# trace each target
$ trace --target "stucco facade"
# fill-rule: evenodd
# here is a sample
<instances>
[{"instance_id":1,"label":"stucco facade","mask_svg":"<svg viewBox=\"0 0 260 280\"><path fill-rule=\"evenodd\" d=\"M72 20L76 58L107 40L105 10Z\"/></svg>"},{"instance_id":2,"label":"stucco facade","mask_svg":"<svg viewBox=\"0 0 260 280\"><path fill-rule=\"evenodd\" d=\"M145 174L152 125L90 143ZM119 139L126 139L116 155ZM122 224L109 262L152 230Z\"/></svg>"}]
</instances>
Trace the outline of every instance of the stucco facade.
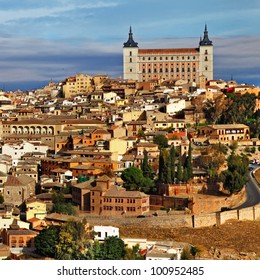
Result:
<instances>
[{"instance_id":1,"label":"stucco facade","mask_svg":"<svg viewBox=\"0 0 260 280\"><path fill-rule=\"evenodd\" d=\"M207 26L205 26L204 37L200 40L198 48L179 48L157 49L139 49L138 43L134 41L133 36L132 29L130 28L128 40L124 45L123 50L123 63L124 79L129 79L136 80L140 82L145 82L149 80L156 79L167 80L171 79L178 80L182 79L188 82L195 82L199 84L201 75L205 76L207 80L213 80L213 46L212 41L209 40L208 35Z\"/></svg>"}]
</instances>

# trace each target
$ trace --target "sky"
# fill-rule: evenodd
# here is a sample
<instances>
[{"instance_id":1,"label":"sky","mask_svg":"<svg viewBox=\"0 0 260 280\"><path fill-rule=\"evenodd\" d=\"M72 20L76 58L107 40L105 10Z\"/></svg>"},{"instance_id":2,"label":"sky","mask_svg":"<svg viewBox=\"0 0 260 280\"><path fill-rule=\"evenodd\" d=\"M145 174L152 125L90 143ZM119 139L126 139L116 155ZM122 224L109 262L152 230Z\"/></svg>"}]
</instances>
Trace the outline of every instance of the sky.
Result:
<instances>
[{"instance_id":1,"label":"sky","mask_svg":"<svg viewBox=\"0 0 260 280\"><path fill-rule=\"evenodd\" d=\"M127 41L129 28L131 24L134 37L140 48L157 48L198 47L200 38L203 34L205 23L208 27L209 37L213 42L214 48L214 78L228 80L232 78L240 83L246 83L260 85L260 0L254 0L247 1L241 0L143 0L36 0L0 0L0 89L9 90L26 90L35 89L47 84L51 80L57 82L81 72L88 75L105 74L115 78L123 75L122 59L123 43Z\"/></svg>"}]
</instances>

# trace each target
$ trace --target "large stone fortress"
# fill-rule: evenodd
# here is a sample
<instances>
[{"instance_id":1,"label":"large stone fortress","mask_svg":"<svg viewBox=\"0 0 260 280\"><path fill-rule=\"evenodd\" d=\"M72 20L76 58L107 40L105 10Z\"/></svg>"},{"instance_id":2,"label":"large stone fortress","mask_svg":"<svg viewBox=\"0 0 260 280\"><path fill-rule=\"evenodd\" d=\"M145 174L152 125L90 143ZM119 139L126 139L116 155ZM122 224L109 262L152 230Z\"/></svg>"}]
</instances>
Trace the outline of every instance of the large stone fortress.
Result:
<instances>
[{"instance_id":1,"label":"large stone fortress","mask_svg":"<svg viewBox=\"0 0 260 280\"><path fill-rule=\"evenodd\" d=\"M130 28L128 40L124 43L123 52L123 63L124 79L133 79L142 82L154 79L170 80L178 80L180 79L199 84L200 80L200 77L204 77L205 80L213 80L213 45L211 40L209 39L208 34L207 25L205 25L204 36L200 38L199 47L195 48L178 48L156 49L139 49L138 43L134 41L131 26Z\"/></svg>"}]
</instances>

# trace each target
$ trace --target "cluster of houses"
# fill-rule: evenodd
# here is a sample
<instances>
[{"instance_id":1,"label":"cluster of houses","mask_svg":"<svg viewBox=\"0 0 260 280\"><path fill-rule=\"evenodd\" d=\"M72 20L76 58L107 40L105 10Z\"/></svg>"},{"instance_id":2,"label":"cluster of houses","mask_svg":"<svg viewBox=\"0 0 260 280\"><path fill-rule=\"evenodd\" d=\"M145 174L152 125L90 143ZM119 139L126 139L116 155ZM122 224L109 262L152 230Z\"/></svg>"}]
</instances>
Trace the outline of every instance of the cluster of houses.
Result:
<instances>
[{"instance_id":1,"label":"cluster of houses","mask_svg":"<svg viewBox=\"0 0 260 280\"><path fill-rule=\"evenodd\" d=\"M160 147L152 141L156 135L165 135L169 144L178 147L181 155L187 154L190 142L205 145L218 142L229 144L233 141L257 146L257 140L250 139L250 130L248 126L240 124L212 125L201 126L195 131L191 125L204 121L205 117L202 112L198 112L195 100L199 97L202 102L223 94L223 89L231 89L240 95L246 92L259 93L259 88L238 85L233 81L228 82L212 80L198 88L182 80L174 81L166 81L154 80L146 82L140 82L110 78L105 75L91 76L80 74L74 77L70 77L59 83L50 83L44 88L28 92L1 92L0 97L0 139L1 143L0 166L0 195L4 201L0 206L0 226L2 246L8 246L12 248L34 248L33 237L49 223L55 223L55 218L51 217L52 201L51 191L70 187L72 191L65 196L66 201L73 203L83 213L108 216L135 216L147 214L151 209L151 201L156 201L156 198L151 199L149 195L138 191L127 191L122 185L121 174L124 169L133 166L140 167L146 150L148 156L148 160L154 171L158 173ZM190 191L184 191L185 197L179 200L180 206L189 207ZM205 170L200 172L194 172L194 179L205 176ZM255 108L259 110L259 97Z\"/></svg>"}]
</instances>

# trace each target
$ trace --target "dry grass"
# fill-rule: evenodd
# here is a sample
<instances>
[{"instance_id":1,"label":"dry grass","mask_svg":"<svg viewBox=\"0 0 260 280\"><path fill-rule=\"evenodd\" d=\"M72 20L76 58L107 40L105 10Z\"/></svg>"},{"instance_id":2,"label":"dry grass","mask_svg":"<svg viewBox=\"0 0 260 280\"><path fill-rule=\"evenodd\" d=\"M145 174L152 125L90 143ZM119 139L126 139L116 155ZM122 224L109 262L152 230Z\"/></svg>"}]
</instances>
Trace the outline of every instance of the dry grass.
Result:
<instances>
[{"instance_id":1,"label":"dry grass","mask_svg":"<svg viewBox=\"0 0 260 280\"><path fill-rule=\"evenodd\" d=\"M243 258L247 259L249 255L259 259L260 257L260 221L237 221L231 220L218 227L214 226L194 229L192 228L152 228L146 227L144 228L140 226L120 227L120 233L121 237L144 238L156 240L172 240L182 242L187 242L198 246L205 249L202 258L228 258L227 255L234 259L238 259ZM221 252L221 256L217 257L213 255L216 249Z\"/></svg>"}]
</instances>

